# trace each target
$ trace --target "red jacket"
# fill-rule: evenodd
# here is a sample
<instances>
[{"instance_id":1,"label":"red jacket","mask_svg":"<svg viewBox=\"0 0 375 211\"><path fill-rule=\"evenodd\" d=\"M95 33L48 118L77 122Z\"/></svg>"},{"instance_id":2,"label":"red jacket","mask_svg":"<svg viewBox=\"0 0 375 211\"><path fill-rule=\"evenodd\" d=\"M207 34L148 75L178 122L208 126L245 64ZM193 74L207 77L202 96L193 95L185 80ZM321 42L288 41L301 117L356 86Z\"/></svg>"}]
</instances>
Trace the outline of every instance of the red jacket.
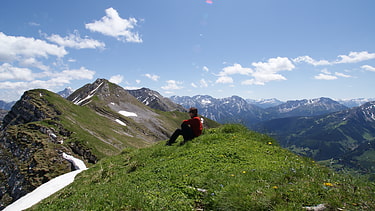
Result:
<instances>
[{"instance_id":1,"label":"red jacket","mask_svg":"<svg viewBox=\"0 0 375 211\"><path fill-rule=\"evenodd\" d=\"M196 137L200 136L202 134L203 126L201 122L201 119L198 117L193 117L193 118L186 120L183 121L183 123L190 125L191 129L192 127L193 132Z\"/></svg>"}]
</instances>

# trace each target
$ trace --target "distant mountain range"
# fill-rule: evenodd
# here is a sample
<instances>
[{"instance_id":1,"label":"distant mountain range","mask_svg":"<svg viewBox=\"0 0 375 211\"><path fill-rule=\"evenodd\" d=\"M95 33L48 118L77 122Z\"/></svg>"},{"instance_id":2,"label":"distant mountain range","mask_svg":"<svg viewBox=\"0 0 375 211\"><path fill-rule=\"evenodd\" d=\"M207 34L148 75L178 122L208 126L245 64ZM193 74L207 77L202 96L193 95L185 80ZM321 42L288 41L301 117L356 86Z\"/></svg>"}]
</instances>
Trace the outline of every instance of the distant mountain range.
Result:
<instances>
[{"instance_id":1,"label":"distant mountain range","mask_svg":"<svg viewBox=\"0 0 375 211\"><path fill-rule=\"evenodd\" d=\"M291 150L299 154L314 158L316 160L329 160L338 165L360 169L365 172L370 172L375 173L375 100L364 104L360 106L324 115L306 117L292 117L276 119L260 123L252 127L254 130L268 134L276 138L282 146Z\"/></svg>"},{"instance_id":2,"label":"distant mountain range","mask_svg":"<svg viewBox=\"0 0 375 211\"><path fill-rule=\"evenodd\" d=\"M246 100L240 97L236 96L225 98L217 99L207 95L198 95L191 97L185 96L181 97L177 96L172 96L170 99L176 103L181 105L186 108L193 107L197 107L201 114L221 123L225 123L229 122L234 123L240 123L249 127L260 122L273 119L296 116L312 116L331 113L349 108L329 98L320 98L308 100L302 100L288 101L284 103L275 99L259 101L255 104L255 102L250 100ZM276 105L271 107L265 106L266 104L271 105L271 104ZM258 104L264 105L261 107L256 105Z\"/></svg>"}]
</instances>

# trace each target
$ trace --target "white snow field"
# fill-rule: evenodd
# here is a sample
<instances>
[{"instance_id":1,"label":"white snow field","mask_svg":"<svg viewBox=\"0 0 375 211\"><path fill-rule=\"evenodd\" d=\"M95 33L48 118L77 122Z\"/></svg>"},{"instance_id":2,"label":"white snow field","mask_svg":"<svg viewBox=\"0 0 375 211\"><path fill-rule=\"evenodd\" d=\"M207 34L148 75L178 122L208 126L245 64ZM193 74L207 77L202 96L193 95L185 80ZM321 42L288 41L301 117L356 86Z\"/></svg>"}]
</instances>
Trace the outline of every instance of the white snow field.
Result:
<instances>
[{"instance_id":1,"label":"white snow field","mask_svg":"<svg viewBox=\"0 0 375 211\"><path fill-rule=\"evenodd\" d=\"M124 116L129 117L134 116L132 117L137 117L138 115L136 113L125 111L121 111L117 112Z\"/></svg>"},{"instance_id":2,"label":"white snow field","mask_svg":"<svg viewBox=\"0 0 375 211\"><path fill-rule=\"evenodd\" d=\"M65 187L74 181L75 176L81 172L87 169L87 168L83 161L67 154L63 153L63 157L67 160L71 162L74 166L76 170L62 175L55 178L43 184L37 188L33 191L22 197L5 208L4 211L18 211L23 210L29 208L34 205L51 195Z\"/></svg>"}]
</instances>

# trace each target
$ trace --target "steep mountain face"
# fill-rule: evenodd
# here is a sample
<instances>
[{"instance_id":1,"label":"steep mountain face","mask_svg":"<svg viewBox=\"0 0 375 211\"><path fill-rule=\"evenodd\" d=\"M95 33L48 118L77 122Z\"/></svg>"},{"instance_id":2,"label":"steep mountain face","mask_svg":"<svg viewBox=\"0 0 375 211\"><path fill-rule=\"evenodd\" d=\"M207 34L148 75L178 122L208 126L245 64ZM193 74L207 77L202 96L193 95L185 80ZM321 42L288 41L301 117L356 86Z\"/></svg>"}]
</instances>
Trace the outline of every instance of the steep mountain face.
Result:
<instances>
[{"instance_id":1,"label":"steep mountain face","mask_svg":"<svg viewBox=\"0 0 375 211\"><path fill-rule=\"evenodd\" d=\"M127 90L127 91L141 102L146 105L154 109L160 110L163 111L175 111L186 112L186 109L180 105L177 104L173 102L168 98L166 98L161 95L157 92L153 90L151 90L147 88L140 88L142 89L132 90Z\"/></svg>"},{"instance_id":2,"label":"steep mountain face","mask_svg":"<svg viewBox=\"0 0 375 211\"><path fill-rule=\"evenodd\" d=\"M287 101L287 102L277 106L266 109L272 117L272 119L276 118L280 118L296 116L313 116L331 113L347 109L348 108L333 100L328 98L318 98L316 99L309 99L311 100L303 99L305 100Z\"/></svg>"},{"instance_id":3,"label":"steep mountain face","mask_svg":"<svg viewBox=\"0 0 375 211\"><path fill-rule=\"evenodd\" d=\"M237 96L228 97L228 98L217 99L207 95L196 95L198 96L189 97L185 96L181 97L177 96L172 96L171 100L185 107L185 108L194 107L198 108L199 113L202 115L221 123L240 123L245 125L249 125L262 120L264 113L263 109L248 103L243 99Z\"/></svg>"},{"instance_id":4,"label":"steep mountain face","mask_svg":"<svg viewBox=\"0 0 375 211\"><path fill-rule=\"evenodd\" d=\"M375 101L364 104L364 105L325 115L310 117L295 117L276 119L261 123L253 127L253 129L261 132L265 132L277 138L282 146L289 148L293 151L313 158L317 160L321 160L334 159L342 165L363 169L374 172L375 156L374 146L375 138Z\"/></svg>"},{"instance_id":5,"label":"steep mountain face","mask_svg":"<svg viewBox=\"0 0 375 211\"><path fill-rule=\"evenodd\" d=\"M1 132L0 139L0 208L4 208L8 204L24 195L50 179L71 170L71 165L60 156L61 152L72 153L72 148L62 145L63 140L68 139L71 133L63 128L58 119L61 114L61 110L49 103L46 97L54 94L47 91L39 90L27 91L14 106L4 119ZM39 122L46 119L44 123Z\"/></svg>"},{"instance_id":6,"label":"steep mountain face","mask_svg":"<svg viewBox=\"0 0 375 211\"><path fill-rule=\"evenodd\" d=\"M71 170L71 164L62 157L62 153L70 154L83 160L87 163L95 163L101 158L118 154L125 148L139 148L148 146L157 141L165 140L181 123L182 119L188 118L188 114L176 111L172 112L157 111L144 105L122 88L103 79L98 79L93 84L88 84L74 92L67 100L57 94L41 89L27 91L4 118L0 136L0 209L4 207L37 187L55 177ZM206 127L210 127L210 121L207 121Z\"/></svg>"}]
</instances>

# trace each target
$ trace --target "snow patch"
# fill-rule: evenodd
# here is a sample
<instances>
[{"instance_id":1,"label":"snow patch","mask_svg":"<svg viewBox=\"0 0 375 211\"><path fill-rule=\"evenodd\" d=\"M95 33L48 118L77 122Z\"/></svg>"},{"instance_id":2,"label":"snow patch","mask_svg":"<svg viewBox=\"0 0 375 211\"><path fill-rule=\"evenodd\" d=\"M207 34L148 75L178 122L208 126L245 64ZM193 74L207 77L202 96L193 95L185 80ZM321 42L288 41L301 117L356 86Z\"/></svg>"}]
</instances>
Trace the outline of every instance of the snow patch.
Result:
<instances>
[{"instance_id":1,"label":"snow patch","mask_svg":"<svg viewBox=\"0 0 375 211\"><path fill-rule=\"evenodd\" d=\"M202 99L201 102L203 105L210 104L212 103L210 100Z\"/></svg>"},{"instance_id":2,"label":"snow patch","mask_svg":"<svg viewBox=\"0 0 375 211\"><path fill-rule=\"evenodd\" d=\"M23 210L27 209L38 203L51 195L65 187L74 181L75 176L81 172L87 169L83 161L76 158L67 154L63 153L63 157L69 161L74 165L77 170L64 174L53 179L43 184L31 192L22 197L5 208L4 211Z\"/></svg>"},{"instance_id":3,"label":"snow patch","mask_svg":"<svg viewBox=\"0 0 375 211\"><path fill-rule=\"evenodd\" d=\"M123 126L127 126L125 123L118 119L114 120L121 125Z\"/></svg>"},{"instance_id":4,"label":"snow patch","mask_svg":"<svg viewBox=\"0 0 375 211\"><path fill-rule=\"evenodd\" d=\"M127 117L137 117L138 115L136 113L125 111L119 111L120 114Z\"/></svg>"},{"instance_id":5,"label":"snow patch","mask_svg":"<svg viewBox=\"0 0 375 211\"><path fill-rule=\"evenodd\" d=\"M74 104L79 105L85 101L92 98L95 94L97 90L104 82L103 82L99 84L95 89L90 92L88 96L83 99L79 99L75 98L73 101Z\"/></svg>"},{"instance_id":6,"label":"snow patch","mask_svg":"<svg viewBox=\"0 0 375 211\"><path fill-rule=\"evenodd\" d=\"M65 153L62 154L63 158L67 160L73 164L76 170L86 170L87 168L83 161L72 156Z\"/></svg>"}]
</instances>

